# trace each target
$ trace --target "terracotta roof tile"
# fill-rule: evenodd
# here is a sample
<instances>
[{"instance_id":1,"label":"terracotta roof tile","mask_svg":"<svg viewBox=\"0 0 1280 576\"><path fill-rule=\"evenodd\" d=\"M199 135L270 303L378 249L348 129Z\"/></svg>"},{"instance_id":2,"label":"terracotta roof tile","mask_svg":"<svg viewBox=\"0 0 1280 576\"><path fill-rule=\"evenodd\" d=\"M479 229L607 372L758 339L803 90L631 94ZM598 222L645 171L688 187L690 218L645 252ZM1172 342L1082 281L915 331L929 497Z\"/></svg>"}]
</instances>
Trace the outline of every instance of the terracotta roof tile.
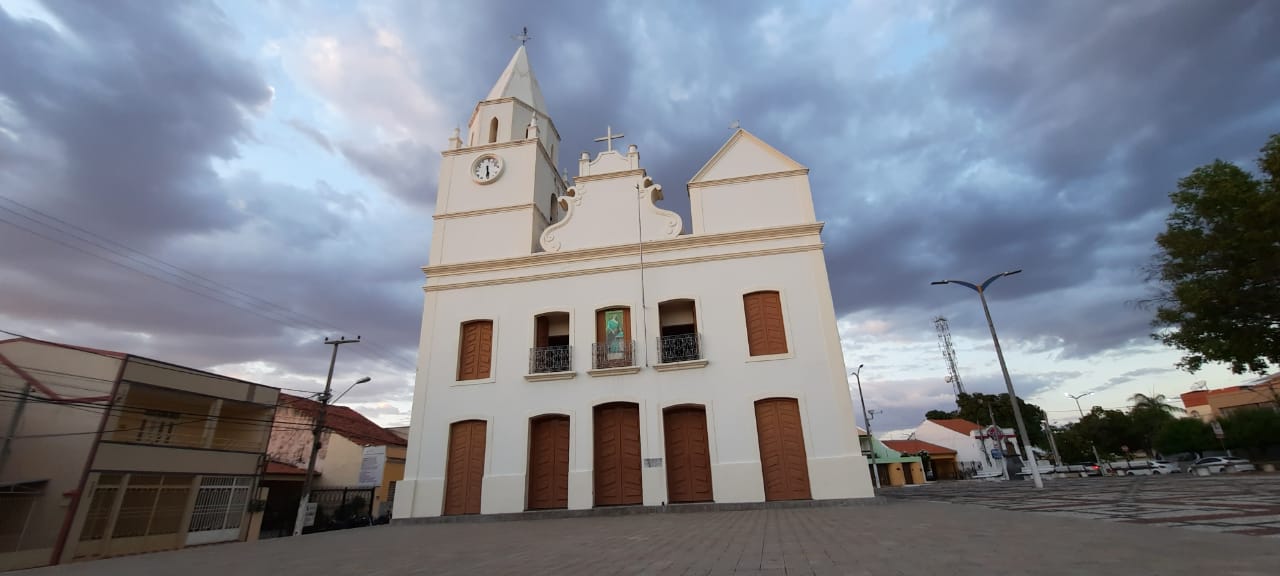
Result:
<instances>
[{"instance_id":1,"label":"terracotta roof tile","mask_svg":"<svg viewBox=\"0 0 1280 576\"><path fill-rule=\"evenodd\" d=\"M957 451L919 440L882 440L881 443L890 449L909 454L916 454L923 451L931 455L955 455Z\"/></svg>"},{"instance_id":2,"label":"terracotta roof tile","mask_svg":"<svg viewBox=\"0 0 1280 576\"><path fill-rule=\"evenodd\" d=\"M379 426L350 408L344 406L330 405L327 411L325 427L359 444L370 445L386 445L407 446L407 440ZM320 402L287 394L280 394L280 406L301 411L314 418L318 413Z\"/></svg>"},{"instance_id":3,"label":"terracotta roof tile","mask_svg":"<svg viewBox=\"0 0 1280 576\"><path fill-rule=\"evenodd\" d=\"M967 435L973 431L982 429L982 426L973 422L967 420L955 418L956 419L930 419L928 421L944 427L963 435Z\"/></svg>"}]
</instances>

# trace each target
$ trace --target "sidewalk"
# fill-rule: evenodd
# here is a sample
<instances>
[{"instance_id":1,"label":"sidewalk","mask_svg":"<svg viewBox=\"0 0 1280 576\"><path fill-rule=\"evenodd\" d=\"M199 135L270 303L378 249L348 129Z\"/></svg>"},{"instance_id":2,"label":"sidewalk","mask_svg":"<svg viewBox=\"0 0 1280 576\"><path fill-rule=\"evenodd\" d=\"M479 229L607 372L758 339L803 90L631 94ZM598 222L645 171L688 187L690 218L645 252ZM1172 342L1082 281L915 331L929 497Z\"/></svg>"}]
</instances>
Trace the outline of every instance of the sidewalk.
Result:
<instances>
[{"instance_id":1,"label":"sidewalk","mask_svg":"<svg viewBox=\"0 0 1280 576\"><path fill-rule=\"evenodd\" d=\"M1215 574L1274 575L1280 562L1280 546L1272 539L1013 512L970 506L893 500L883 504L842 507L644 515L547 520L384 526L97 561L23 572L21 576L147 574L193 576L290 576L295 574L384 576L416 574L896 574L999 575L1158 574L1200 574L1210 567Z\"/></svg>"}]
</instances>

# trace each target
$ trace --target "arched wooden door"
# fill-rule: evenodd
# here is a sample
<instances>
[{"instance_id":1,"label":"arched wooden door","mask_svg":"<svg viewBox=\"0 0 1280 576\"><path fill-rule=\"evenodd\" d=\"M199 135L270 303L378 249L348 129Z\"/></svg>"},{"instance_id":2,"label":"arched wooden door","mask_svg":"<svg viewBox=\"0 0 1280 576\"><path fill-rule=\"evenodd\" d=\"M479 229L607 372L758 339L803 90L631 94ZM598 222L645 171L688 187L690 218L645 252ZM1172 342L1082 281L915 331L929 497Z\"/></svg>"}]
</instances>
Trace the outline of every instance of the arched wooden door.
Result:
<instances>
[{"instance_id":1,"label":"arched wooden door","mask_svg":"<svg viewBox=\"0 0 1280 576\"><path fill-rule=\"evenodd\" d=\"M615 403L594 407L594 455L593 466L595 506L642 504L641 454L638 405L631 403Z\"/></svg>"},{"instance_id":2,"label":"arched wooden door","mask_svg":"<svg viewBox=\"0 0 1280 576\"><path fill-rule=\"evenodd\" d=\"M481 498L484 470L486 435L486 422L479 420L469 420L453 423L450 428L446 482L444 515L479 514L481 510Z\"/></svg>"},{"instance_id":3,"label":"arched wooden door","mask_svg":"<svg viewBox=\"0 0 1280 576\"><path fill-rule=\"evenodd\" d=\"M757 401L755 405L760 454L766 501L811 499L807 459L799 410L797 400L790 398L773 398Z\"/></svg>"},{"instance_id":4,"label":"arched wooden door","mask_svg":"<svg viewBox=\"0 0 1280 576\"><path fill-rule=\"evenodd\" d=\"M670 503L713 501L709 446L705 409L700 406L682 406L669 409L664 413L664 430L668 496Z\"/></svg>"},{"instance_id":5,"label":"arched wooden door","mask_svg":"<svg viewBox=\"0 0 1280 576\"><path fill-rule=\"evenodd\" d=\"M569 416L552 415L535 418L531 421L530 432L530 448L528 472L528 510L546 509L567 508L569 457Z\"/></svg>"}]
</instances>

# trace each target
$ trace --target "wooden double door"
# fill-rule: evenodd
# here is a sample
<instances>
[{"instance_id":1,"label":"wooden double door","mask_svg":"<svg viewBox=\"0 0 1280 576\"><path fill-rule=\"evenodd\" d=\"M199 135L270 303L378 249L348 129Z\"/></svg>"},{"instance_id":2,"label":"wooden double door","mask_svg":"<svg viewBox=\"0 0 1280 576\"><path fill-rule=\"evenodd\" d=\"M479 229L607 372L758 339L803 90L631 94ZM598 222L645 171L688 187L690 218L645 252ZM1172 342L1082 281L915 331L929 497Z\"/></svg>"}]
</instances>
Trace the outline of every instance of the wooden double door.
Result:
<instances>
[{"instance_id":1,"label":"wooden double door","mask_svg":"<svg viewBox=\"0 0 1280 576\"><path fill-rule=\"evenodd\" d=\"M802 500L811 498L809 474L801 419L797 400L790 398L771 398L756 402L755 407L759 446L766 501L787 500Z\"/></svg>"},{"instance_id":2,"label":"wooden double door","mask_svg":"<svg viewBox=\"0 0 1280 576\"><path fill-rule=\"evenodd\" d=\"M664 411L664 432L668 498L672 503L713 501L709 444L705 409L700 406L679 406Z\"/></svg>"},{"instance_id":3,"label":"wooden double door","mask_svg":"<svg viewBox=\"0 0 1280 576\"><path fill-rule=\"evenodd\" d=\"M593 415L594 446L593 455L594 502L596 506L630 505L641 504L643 499L641 465L641 451L638 404L630 403L613 403L595 407Z\"/></svg>"},{"instance_id":4,"label":"wooden double door","mask_svg":"<svg viewBox=\"0 0 1280 576\"><path fill-rule=\"evenodd\" d=\"M444 510L443 515L479 514L481 510L481 498L485 459L486 437L486 422L479 420L469 420L454 423L450 426Z\"/></svg>"},{"instance_id":5,"label":"wooden double door","mask_svg":"<svg viewBox=\"0 0 1280 576\"><path fill-rule=\"evenodd\" d=\"M531 510L567 508L569 459L570 425L569 416L557 415L534 418L530 425L530 447L528 473L528 500L527 507Z\"/></svg>"}]
</instances>

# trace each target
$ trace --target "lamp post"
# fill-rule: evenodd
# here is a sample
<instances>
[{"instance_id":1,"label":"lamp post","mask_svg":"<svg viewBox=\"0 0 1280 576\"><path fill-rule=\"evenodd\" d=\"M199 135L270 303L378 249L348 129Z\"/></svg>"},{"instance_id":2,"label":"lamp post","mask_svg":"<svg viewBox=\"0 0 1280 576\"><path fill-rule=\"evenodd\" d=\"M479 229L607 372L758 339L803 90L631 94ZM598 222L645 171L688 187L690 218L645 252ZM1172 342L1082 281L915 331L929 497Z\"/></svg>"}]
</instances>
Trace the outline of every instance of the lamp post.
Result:
<instances>
[{"instance_id":1,"label":"lamp post","mask_svg":"<svg viewBox=\"0 0 1280 576\"><path fill-rule=\"evenodd\" d=\"M1096 393L1092 391L1078 395L1074 395L1064 392L1065 396L1074 400L1077 406L1078 411L1082 422L1084 415L1079 399ZM1096 447L1096 443L1093 438L1090 438L1091 449L1095 457L1095 461L1099 467L1100 475L1102 472L1104 464Z\"/></svg>"},{"instance_id":2,"label":"lamp post","mask_svg":"<svg viewBox=\"0 0 1280 576\"><path fill-rule=\"evenodd\" d=\"M1043 483L1035 460L1035 456L1030 443L1030 439L1021 413L1002 351L985 296L985 291L992 283L1000 278L1020 273L1022 269L995 274L978 285L964 281L952 280L933 281L931 285L957 284L973 290L978 293L986 317L1012 406L1013 412L1019 433L1022 437L1024 448L1031 465L1034 484L1037 489L1043 488Z\"/></svg>"},{"instance_id":3,"label":"lamp post","mask_svg":"<svg viewBox=\"0 0 1280 576\"><path fill-rule=\"evenodd\" d=\"M360 342L360 336L353 340L342 337L336 340L326 338L324 344L333 346L324 392L320 396L320 406L314 422L312 443L308 465L300 498L298 511L295 520L293 535L298 536L302 534L306 523L305 518L308 506L315 465L321 442L321 436L324 426L331 393L331 383L338 350L341 345ZM368 381L367 376L360 381Z\"/></svg>"},{"instance_id":4,"label":"lamp post","mask_svg":"<svg viewBox=\"0 0 1280 576\"><path fill-rule=\"evenodd\" d=\"M864 416L871 454L872 475L875 488L880 489L881 485L876 462L875 441L871 429L871 421L863 395L860 379L860 372L865 364L860 364L858 368L852 374L856 379L860 402Z\"/></svg>"}]
</instances>

